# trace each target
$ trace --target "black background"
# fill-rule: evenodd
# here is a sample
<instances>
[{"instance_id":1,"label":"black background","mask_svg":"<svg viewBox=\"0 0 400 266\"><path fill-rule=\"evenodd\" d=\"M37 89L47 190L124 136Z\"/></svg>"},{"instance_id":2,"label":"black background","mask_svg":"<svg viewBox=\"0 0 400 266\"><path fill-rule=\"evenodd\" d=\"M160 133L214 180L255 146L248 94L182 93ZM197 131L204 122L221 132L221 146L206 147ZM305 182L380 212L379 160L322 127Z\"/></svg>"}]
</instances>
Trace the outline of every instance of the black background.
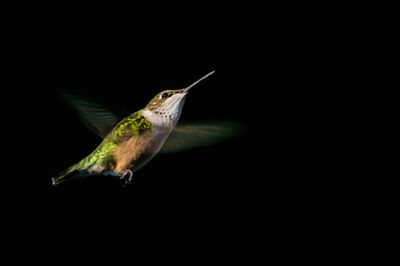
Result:
<instances>
[{"instance_id":1,"label":"black background","mask_svg":"<svg viewBox=\"0 0 400 266\"><path fill-rule=\"evenodd\" d=\"M52 145L46 145L47 153L54 156L43 156L41 168L44 175L40 176L45 203L48 213L100 213L113 216L138 215L142 212L186 212L217 213L232 209L241 202L235 195L245 176L251 176L251 158L259 156L254 154L255 148L249 145L250 135L253 125L248 118L252 114L251 99L245 95L247 90L241 79L237 79L215 59L207 60L198 56L171 58L172 62L166 61L156 61L150 56L145 63L141 54L139 63L136 54L126 54L111 56L96 55L70 58L62 56L50 60L45 75L45 107L42 111L44 119L52 122L44 124L45 132L51 132L45 140ZM155 94L164 89L180 88L206 73L216 70L214 77L202 85L188 97L181 121L216 119L227 119L237 121L247 128L243 135L218 145L170 155L159 155L136 175L136 183L126 188L121 188L121 183L111 178L95 178L68 183L55 188L50 185L49 178L65 167L89 153L97 146L100 140L82 125L73 110L66 106L57 93L57 88L66 88L76 94L87 95L134 112L144 107Z\"/></svg>"},{"instance_id":2,"label":"black background","mask_svg":"<svg viewBox=\"0 0 400 266\"><path fill-rule=\"evenodd\" d=\"M319 126L323 116L314 105L324 105L327 101L319 86L324 83L329 86L320 62L327 58L316 42L293 22L287 25L282 20L270 18L270 24L246 23L219 23L213 25L212 21L201 20L198 26L185 29L173 35L159 23L155 28L135 27L129 31L122 30L106 36L99 30L94 37L91 29L80 29L79 36L63 27L56 38L50 32L41 48L30 52L35 55L25 59L27 72L34 73L34 82L27 78L29 84L11 93L20 106L13 122L23 127L18 132L18 148L13 148L13 177L13 186L3 186L6 204L21 229L38 233L38 237L53 234L55 239L48 240L49 245L60 242L59 236L71 231L76 244L81 238L79 232L100 238L111 236L122 250L129 249L120 241L138 242L142 239L164 238L161 246L181 247L170 243L177 241L184 245L198 239L207 243L222 257L226 254L219 250L219 244L230 247L236 252L258 237L276 247L286 244L285 240L299 241L329 218L323 211L330 202L324 200L324 194L329 193L331 168L325 168L321 151L326 147L320 133L325 130ZM188 97L180 121L227 119L237 121L245 127L243 134L225 142L176 154L158 155L135 175L135 183L123 189L118 178L98 177L67 182L56 187L51 186L51 177L87 155L100 143L100 139L82 124L73 110L64 103L58 92L59 88L134 112L143 107L160 90L182 88L214 69L216 73L195 87Z\"/></svg>"},{"instance_id":3,"label":"black background","mask_svg":"<svg viewBox=\"0 0 400 266\"><path fill-rule=\"evenodd\" d=\"M293 106L290 106L292 88L286 87L290 82L283 80L281 54L270 56L270 61L260 65L258 60L266 60L259 55L217 47L201 47L155 51L149 48L137 48L141 52L129 52L105 54L82 51L77 54L65 54L59 51L46 55L43 77L43 87L35 92L39 121L35 121L38 137L38 150L39 168L31 176L40 183L41 207L46 215L85 215L98 214L114 217L135 217L142 213L165 213L169 215L188 213L199 213L205 217L232 215L250 212L254 207L263 205L266 196L274 202L285 201L279 194L287 189L284 172L291 171L291 166L285 166L286 160L294 155L289 150L294 137L288 129L295 125L288 125ZM242 135L219 144L175 154L158 155L136 175L135 184L126 188L121 188L121 182L112 178L92 178L63 184L57 187L50 186L50 178L88 154L100 143L100 139L86 128L79 120L75 112L63 101L58 92L58 88L133 112L143 107L159 90L181 88L214 69L216 73L197 87L188 97L180 121L212 120L225 119L237 121L245 127ZM271 203L270 208L277 209L276 205Z\"/></svg>"},{"instance_id":4,"label":"black background","mask_svg":"<svg viewBox=\"0 0 400 266\"><path fill-rule=\"evenodd\" d=\"M212 49L174 49L155 52L151 49L145 49L139 53L131 52L106 55L96 53L72 55L56 53L47 58L44 73L44 83L39 100L40 122L39 172L32 174L40 184L42 202L40 207L47 216L60 216L75 217L97 215L119 219L132 218L136 220L149 215L164 215L171 217L192 214L207 220L217 218L230 220L237 216L261 216L266 212L273 212L275 218L291 209L295 212L301 212L297 203L308 200L303 188L309 189L307 180L301 180L302 170L307 164L308 150L299 148L306 144L302 139L307 118L302 115L307 106L298 104L299 89L292 84L299 82L298 75L288 75L286 51L280 49L260 65L258 61L267 59L260 54L246 53L239 51L228 52L218 46ZM187 98L181 120L186 121L225 119L237 121L245 127L242 135L219 144L175 154L159 155L135 175L135 184L126 188L121 188L121 182L112 178L92 178L63 184L57 187L50 186L50 177L89 154L101 141L81 123L72 109L64 103L58 93L57 88L66 89L76 94L89 97L133 112L143 107L159 90L181 88L212 70L217 72L197 87Z\"/></svg>"},{"instance_id":5,"label":"black background","mask_svg":"<svg viewBox=\"0 0 400 266\"><path fill-rule=\"evenodd\" d=\"M24 100L35 106L28 111L36 117L28 121L36 140L29 144L35 152L32 159L36 166L28 179L40 183L40 200L39 208L45 216L59 215L73 216L99 214L114 217L135 217L140 213L200 213L206 217L240 214L262 206L266 197L280 204L285 204L294 197L285 191L296 185L298 178L290 175L299 164L299 139L303 136L306 119L302 114L308 107L300 103L307 91L299 92L297 83L302 82L304 72L292 72L297 60L293 52L279 41L268 46L272 53L264 53L256 42L252 47L213 40L208 40L193 46L182 44L178 46L150 45L140 45L113 50L100 51L86 47L69 51L65 46L47 51L40 60L42 83L33 89L27 89L28 94ZM181 153L157 156L137 174L135 184L127 188L121 188L120 182L111 178L92 178L63 184L57 187L50 186L51 177L87 155L100 143L100 139L83 125L74 111L63 101L58 92L60 88L96 101L133 112L143 107L159 90L183 88L203 75L215 69L215 74L195 88L186 101L181 121L212 120L225 119L237 121L243 125L245 129L242 135L222 143ZM275 210L280 208L272 202L269 207Z\"/></svg>"}]
</instances>

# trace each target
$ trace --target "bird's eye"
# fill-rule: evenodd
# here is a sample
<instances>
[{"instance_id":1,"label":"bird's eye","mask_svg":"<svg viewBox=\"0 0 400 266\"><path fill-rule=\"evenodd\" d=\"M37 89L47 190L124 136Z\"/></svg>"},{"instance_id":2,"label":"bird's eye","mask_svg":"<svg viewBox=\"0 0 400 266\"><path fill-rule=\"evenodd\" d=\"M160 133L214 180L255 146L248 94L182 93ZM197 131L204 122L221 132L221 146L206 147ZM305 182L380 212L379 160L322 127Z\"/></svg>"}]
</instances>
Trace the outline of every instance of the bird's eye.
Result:
<instances>
[{"instance_id":1,"label":"bird's eye","mask_svg":"<svg viewBox=\"0 0 400 266\"><path fill-rule=\"evenodd\" d=\"M171 96L171 93L167 92L164 93L160 96L163 98L167 98Z\"/></svg>"}]
</instances>

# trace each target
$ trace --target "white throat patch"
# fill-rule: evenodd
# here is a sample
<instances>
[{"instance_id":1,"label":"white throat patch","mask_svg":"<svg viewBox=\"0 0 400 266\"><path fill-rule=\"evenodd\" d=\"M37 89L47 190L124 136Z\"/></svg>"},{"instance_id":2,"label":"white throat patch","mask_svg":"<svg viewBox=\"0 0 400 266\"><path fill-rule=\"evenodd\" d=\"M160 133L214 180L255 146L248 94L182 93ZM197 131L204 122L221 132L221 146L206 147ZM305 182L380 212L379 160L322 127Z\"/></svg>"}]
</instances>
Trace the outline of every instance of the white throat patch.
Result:
<instances>
[{"instance_id":1,"label":"white throat patch","mask_svg":"<svg viewBox=\"0 0 400 266\"><path fill-rule=\"evenodd\" d=\"M144 110L142 113L144 117L154 125L161 126L169 125L168 118L166 115L163 115L150 110Z\"/></svg>"},{"instance_id":2,"label":"white throat patch","mask_svg":"<svg viewBox=\"0 0 400 266\"><path fill-rule=\"evenodd\" d=\"M184 100L184 95L173 95L169 100L165 102L163 106L154 110L144 109L143 114L147 120L149 120L153 125L161 126L174 127L178 121L180 116L185 99Z\"/></svg>"}]
</instances>

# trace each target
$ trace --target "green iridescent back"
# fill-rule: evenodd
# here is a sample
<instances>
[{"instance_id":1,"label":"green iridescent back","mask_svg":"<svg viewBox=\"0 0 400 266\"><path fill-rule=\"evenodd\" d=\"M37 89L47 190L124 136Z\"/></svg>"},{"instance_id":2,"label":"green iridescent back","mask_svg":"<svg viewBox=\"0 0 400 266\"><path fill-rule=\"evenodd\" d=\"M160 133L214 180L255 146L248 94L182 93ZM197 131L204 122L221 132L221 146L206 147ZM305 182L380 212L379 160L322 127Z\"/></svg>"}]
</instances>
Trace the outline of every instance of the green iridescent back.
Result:
<instances>
[{"instance_id":1,"label":"green iridescent back","mask_svg":"<svg viewBox=\"0 0 400 266\"><path fill-rule=\"evenodd\" d=\"M88 156L79 162L68 169L67 172L74 171L72 170L86 169L95 164L107 165L107 167L112 167L115 163L113 153L120 142L121 142L135 135L140 135L143 131L151 129L152 125L149 121L145 119L141 112L137 112L129 116L124 119L114 127L114 128L105 138L95 151L94 151Z\"/></svg>"}]
</instances>

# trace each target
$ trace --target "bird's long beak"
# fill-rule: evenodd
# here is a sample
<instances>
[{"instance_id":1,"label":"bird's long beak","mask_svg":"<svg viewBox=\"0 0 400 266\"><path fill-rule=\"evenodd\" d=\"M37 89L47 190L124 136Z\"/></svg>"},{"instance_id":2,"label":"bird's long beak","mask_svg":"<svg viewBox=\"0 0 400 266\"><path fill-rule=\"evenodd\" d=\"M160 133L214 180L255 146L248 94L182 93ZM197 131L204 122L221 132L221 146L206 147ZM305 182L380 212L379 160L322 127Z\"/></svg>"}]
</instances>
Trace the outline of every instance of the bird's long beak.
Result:
<instances>
[{"instance_id":1,"label":"bird's long beak","mask_svg":"<svg viewBox=\"0 0 400 266\"><path fill-rule=\"evenodd\" d=\"M214 73L216 71L212 71L193 83L189 86L184 89L183 92L186 93L193 87L201 81L205 79Z\"/></svg>"}]
</instances>

